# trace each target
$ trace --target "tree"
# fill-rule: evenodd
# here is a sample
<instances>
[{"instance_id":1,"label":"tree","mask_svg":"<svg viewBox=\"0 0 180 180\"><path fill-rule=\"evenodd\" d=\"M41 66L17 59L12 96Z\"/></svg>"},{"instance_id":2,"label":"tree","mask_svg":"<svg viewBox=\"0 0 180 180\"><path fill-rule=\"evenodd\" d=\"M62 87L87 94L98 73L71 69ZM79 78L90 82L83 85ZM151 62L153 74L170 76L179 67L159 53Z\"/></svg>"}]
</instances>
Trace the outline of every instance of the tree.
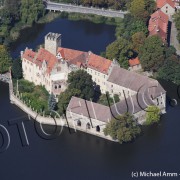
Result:
<instances>
[{"instance_id":1,"label":"tree","mask_svg":"<svg viewBox=\"0 0 180 180\"><path fill-rule=\"evenodd\" d=\"M175 25L177 29L178 33L177 38L180 43L180 11L176 11L178 12L174 15L174 19Z\"/></svg>"},{"instance_id":2,"label":"tree","mask_svg":"<svg viewBox=\"0 0 180 180\"><path fill-rule=\"evenodd\" d=\"M156 106L150 106L147 108L146 119L146 125L150 125L156 123L160 121L160 109Z\"/></svg>"},{"instance_id":3,"label":"tree","mask_svg":"<svg viewBox=\"0 0 180 180\"><path fill-rule=\"evenodd\" d=\"M138 54L145 41L146 37L144 33L145 32L139 32L135 33L132 37L132 40L133 48Z\"/></svg>"},{"instance_id":4,"label":"tree","mask_svg":"<svg viewBox=\"0 0 180 180\"><path fill-rule=\"evenodd\" d=\"M70 88L67 89L59 95L58 100L58 111L61 116L64 114L69 103L72 96L80 97L81 95L81 91L77 89L68 89Z\"/></svg>"},{"instance_id":5,"label":"tree","mask_svg":"<svg viewBox=\"0 0 180 180\"><path fill-rule=\"evenodd\" d=\"M69 90L71 89L75 89L80 90L81 93L80 97L85 99L88 100L93 99L95 93L94 86L94 82L92 80L92 76L87 73L87 72L83 70L80 70L76 71L72 71L68 76L68 81L67 81L69 84L68 88Z\"/></svg>"},{"instance_id":6,"label":"tree","mask_svg":"<svg viewBox=\"0 0 180 180\"><path fill-rule=\"evenodd\" d=\"M143 0L132 0L132 1L130 5L130 11L133 16L137 19L144 19L144 17L147 17L147 13L145 9L145 1Z\"/></svg>"},{"instance_id":7,"label":"tree","mask_svg":"<svg viewBox=\"0 0 180 180\"><path fill-rule=\"evenodd\" d=\"M122 67L127 69L128 67L128 59L132 58L134 55L134 51L132 50L133 48L131 43L127 40L121 37L120 38L109 45L107 46L106 51L106 57L110 59L116 59L118 61L121 66Z\"/></svg>"},{"instance_id":8,"label":"tree","mask_svg":"<svg viewBox=\"0 0 180 180\"><path fill-rule=\"evenodd\" d=\"M106 94L102 94L99 99L97 103L107 106L110 106L114 104L114 102L115 100L115 103L119 102L120 100L118 95L116 94L114 94L114 99L113 101L113 99L111 96L110 98L109 92L106 92Z\"/></svg>"},{"instance_id":9,"label":"tree","mask_svg":"<svg viewBox=\"0 0 180 180\"><path fill-rule=\"evenodd\" d=\"M139 53L139 57L141 62L142 68L149 71L150 70L157 71L161 66L164 62L165 58L164 53L165 47L164 49L163 43L160 37L158 36L150 36L145 40L144 44L141 49Z\"/></svg>"},{"instance_id":10,"label":"tree","mask_svg":"<svg viewBox=\"0 0 180 180\"><path fill-rule=\"evenodd\" d=\"M12 68L12 72L13 78L17 79L21 79L22 77L22 62L20 58L19 58L15 60L13 60Z\"/></svg>"},{"instance_id":11,"label":"tree","mask_svg":"<svg viewBox=\"0 0 180 180\"><path fill-rule=\"evenodd\" d=\"M145 0L145 8L149 14L149 15L153 13L156 9L156 1L152 0Z\"/></svg>"},{"instance_id":12,"label":"tree","mask_svg":"<svg viewBox=\"0 0 180 180\"><path fill-rule=\"evenodd\" d=\"M8 71L9 71L9 69L11 65L12 61L10 56L6 48L4 47L6 46L0 45L0 74L5 73Z\"/></svg>"},{"instance_id":13,"label":"tree","mask_svg":"<svg viewBox=\"0 0 180 180\"><path fill-rule=\"evenodd\" d=\"M180 67L180 63L178 59L174 60L172 59L172 55L171 58L167 59L163 65L158 71L157 76L160 79L164 79L164 80L173 82L178 85L180 85L180 70L179 72ZM176 56L175 56L176 58L178 57Z\"/></svg>"},{"instance_id":14,"label":"tree","mask_svg":"<svg viewBox=\"0 0 180 180\"><path fill-rule=\"evenodd\" d=\"M48 109L51 111L55 109L57 103L55 98L54 94L51 93L48 100Z\"/></svg>"},{"instance_id":15,"label":"tree","mask_svg":"<svg viewBox=\"0 0 180 180\"><path fill-rule=\"evenodd\" d=\"M107 124L105 129L104 130L104 134L106 135L110 135L114 140L118 140L119 142L120 143L132 141L134 139L141 133L141 130L139 126L136 121L135 121L133 116L127 113L123 115L118 117L118 121L117 119L113 119Z\"/></svg>"}]
</instances>

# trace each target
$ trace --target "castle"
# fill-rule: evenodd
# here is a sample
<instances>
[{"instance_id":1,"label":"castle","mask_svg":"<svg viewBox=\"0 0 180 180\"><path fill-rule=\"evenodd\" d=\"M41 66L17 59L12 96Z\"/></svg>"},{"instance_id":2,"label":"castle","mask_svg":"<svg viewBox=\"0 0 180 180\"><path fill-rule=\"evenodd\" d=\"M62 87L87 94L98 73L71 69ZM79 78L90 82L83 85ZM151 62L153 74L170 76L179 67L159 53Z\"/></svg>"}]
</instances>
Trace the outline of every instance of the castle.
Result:
<instances>
[{"instance_id":1,"label":"castle","mask_svg":"<svg viewBox=\"0 0 180 180\"><path fill-rule=\"evenodd\" d=\"M56 97L67 88L67 81L68 75L71 71L75 71L79 69L83 69L92 76L92 80L100 87L101 93L105 94L107 91L111 95L117 94L121 101L110 107L84 100L76 97L72 97L67 109L67 118L76 123L76 125L86 129L88 131L90 131L90 125L89 118L95 125L95 129L91 128L91 133L98 134L102 134L106 124L108 122L114 117L129 111L128 112L132 113L141 125L145 120L145 116L146 112L144 110L150 105L156 105L161 109L161 113L165 113L166 103L166 93L158 81L131 71L121 68L115 60L112 61L92 53L91 51L87 52L69 49L61 47L61 35L59 34L50 32L45 37L45 48L40 48L37 53L30 49L26 48L21 54L23 73L24 79L34 83L36 85L43 85L49 93L53 93Z\"/></svg>"}]
</instances>

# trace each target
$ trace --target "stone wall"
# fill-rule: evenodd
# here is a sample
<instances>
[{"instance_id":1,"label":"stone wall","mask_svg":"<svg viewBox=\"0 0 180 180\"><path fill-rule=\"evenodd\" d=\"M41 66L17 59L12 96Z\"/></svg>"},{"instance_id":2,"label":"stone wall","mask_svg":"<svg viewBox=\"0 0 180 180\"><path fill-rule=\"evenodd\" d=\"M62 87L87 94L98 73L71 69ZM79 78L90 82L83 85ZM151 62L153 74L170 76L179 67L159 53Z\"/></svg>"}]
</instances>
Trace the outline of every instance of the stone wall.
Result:
<instances>
[{"instance_id":1,"label":"stone wall","mask_svg":"<svg viewBox=\"0 0 180 180\"><path fill-rule=\"evenodd\" d=\"M106 139L113 141L115 141L109 136L105 136L103 132L103 130L105 127L105 123L101 122L103 123L100 124L94 120L93 123L94 126L89 129L85 126L85 124L81 126L78 126L77 122L77 118L79 117L73 115L73 119L72 117L68 115L68 118L66 119L60 117L56 118L56 123L55 120L53 118L49 117L45 117L40 115L36 112L26 105L15 95L14 95L13 91L12 80L9 84L9 91L10 99L11 103L17 106L26 113L27 113L29 117L42 124L51 125L55 125L68 127L74 129L75 131L77 130L90 134ZM100 127L100 132L97 132L96 130L96 126L99 125ZM88 121L88 119L84 117L83 121ZM67 123L68 120L68 125Z\"/></svg>"}]
</instances>

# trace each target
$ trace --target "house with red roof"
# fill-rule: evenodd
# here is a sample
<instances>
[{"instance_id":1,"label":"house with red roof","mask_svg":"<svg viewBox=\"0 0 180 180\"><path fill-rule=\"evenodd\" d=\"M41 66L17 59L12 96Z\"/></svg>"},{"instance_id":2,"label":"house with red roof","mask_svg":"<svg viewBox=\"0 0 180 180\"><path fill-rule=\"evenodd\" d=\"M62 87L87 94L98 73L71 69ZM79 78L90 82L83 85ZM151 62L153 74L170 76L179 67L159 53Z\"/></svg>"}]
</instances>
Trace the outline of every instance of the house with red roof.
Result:
<instances>
[{"instance_id":1,"label":"house with red roof","mask_svg":"<svg viewBox=\"0 0 180 180\"><path fill-rule=\"evenodd\" d=\"M129 67L130 65L129 70L133 71L137 71L141 69L142 68L140 62L139 58L138 57L131 59L129 61Z\"/></svg>"},{"instance_id":2,"label":"house with red roof","mask_svg":"<svg viewBox=\"0 0 180 180\"><path fill-rule=\"evenodd\" d=\"M164 43L168 42L167 41L168 29L168 24L169 20L168 15L167 15L162 11L160 10L162 9L159 9L151 15L148 26L149 36L156 35L157 35L161 38Z\"/></svg>"},{"instance_id":3,"label":"house with red roof","mask_svg":"<svg viewBox=\"0 0 180 180\"><path fill-rule=\"evenodd\" d=\"M176 10L176 2L173 0L156 0L157 9L161 9L161 11L167 15L168 15L168 16L170 19L175 12Z\"/></svg>"}]
</instances>

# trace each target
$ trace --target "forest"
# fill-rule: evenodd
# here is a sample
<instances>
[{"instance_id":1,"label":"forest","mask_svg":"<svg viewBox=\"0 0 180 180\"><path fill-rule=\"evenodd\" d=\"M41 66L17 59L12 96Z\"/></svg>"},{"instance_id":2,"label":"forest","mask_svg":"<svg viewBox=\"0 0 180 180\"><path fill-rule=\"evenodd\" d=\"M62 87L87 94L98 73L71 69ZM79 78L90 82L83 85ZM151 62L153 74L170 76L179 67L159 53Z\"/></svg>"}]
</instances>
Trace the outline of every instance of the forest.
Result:
<instances>
[{"instance_id":1,"label":"forest","mask_svg":"<svg viewBox=\"0 0 180 180\"><path fill-rule=\"evenodd\" d=\"M0 44L8 45L9 44L11 40L16 39L18 35L18 29L28 25L31 25L36 22L42 17L45 15L45 11L44 6L42 0L1 0L0 3L2 6L2 8L0 10Z\"/></svg>"}]
</instances>

